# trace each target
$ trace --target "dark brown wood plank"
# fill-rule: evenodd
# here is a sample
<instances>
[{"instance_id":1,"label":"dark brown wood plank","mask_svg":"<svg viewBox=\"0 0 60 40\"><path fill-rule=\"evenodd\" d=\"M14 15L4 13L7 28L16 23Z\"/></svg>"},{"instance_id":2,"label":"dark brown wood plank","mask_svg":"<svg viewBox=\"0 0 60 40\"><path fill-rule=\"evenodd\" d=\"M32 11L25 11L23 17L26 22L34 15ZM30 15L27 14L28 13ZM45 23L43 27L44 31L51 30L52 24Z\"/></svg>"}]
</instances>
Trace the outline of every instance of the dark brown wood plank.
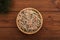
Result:
<instances>
[{"instance_id":1,"label":"dark brown wood plank","mask_svg":"<svg viewBox=\"0 0 60 40\"><path fill-rule=\"evenodd\" d=\"M42 13L44 21L44 22L43 26L47 28L48 30L52 29L50 30L60 30L60 12L45 12L43 13Z\"/></svg>"},{"instance_id":2,"label":"dark brown wood plank","mask_svg":"<svg viewBox=\"0 0 60 40\"><path fill-rule=\"evenodd\" d=\"M15 24L17 13L18 12L10 12L7 14L3 14L5 15L1 14L0 17L0 27L16 27L16 22Z\"/></svg>"},{"instance_id":3,"label":"dark brown wood plank","mask_svg":"<svg viewBox=\"0 0 60 40\"><path fill-rule=\"evenodd\" d=\"M41 12L41 13L43 17L44 23L43 22L43 27L45 27L49 30L54 30L52 31L56 30L60 30L60 12ZM16 28L17 27L16 24L16 19L18 12L9 12L8 14L4 15L0 15L0 28Z\"/></svg>"},{"instance_id":4,"label":"dark brown wood plank","mask_svg":"<svg viewBox=\"0 0 60 40\"><path fill-rule=\"evenodd\" d=\"M43 28L37 33L33 35L28 35L24 34L17 29L19 28L0 28L0 40L57 40L58 39L59 40L60 38L60 31L53 31L55 32L48 31Z\"/></svg>"},{"instance_id":5,"label":"dark brown wood plank","mask_svg":"<svg viewBox=\"0 0 60 40\"><path fill-rule=\"evenodd\" d=\"M11 5L12 3L10 10L11 11L19 11L24 8L31 7L35 8L41 11L60 11L60 0L12 0L12 1Z\"/></svg>"}]
</instances>

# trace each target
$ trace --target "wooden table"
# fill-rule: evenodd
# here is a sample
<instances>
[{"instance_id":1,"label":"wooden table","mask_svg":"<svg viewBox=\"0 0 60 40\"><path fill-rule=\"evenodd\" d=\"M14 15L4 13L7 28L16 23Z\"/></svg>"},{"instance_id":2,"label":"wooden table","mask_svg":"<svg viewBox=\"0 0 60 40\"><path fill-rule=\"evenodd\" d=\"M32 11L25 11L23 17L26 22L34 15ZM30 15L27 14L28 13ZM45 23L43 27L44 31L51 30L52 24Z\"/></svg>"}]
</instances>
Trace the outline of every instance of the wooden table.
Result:
<instances>
[{"instance_id":1,"label":"wooden table","mask_svg":"<svg viewBox=\"0 0 60 40\"><path fill-rule=\"evenodd\" d=\"M5 15L1 14L0 15L0 40L60 40L60 0L12 0L12 5L9 12ZM19 30L16 25L16 17L20 10L24 9L22 8L27 8L28 7L32 7L40 11L43 17L44 21L43 25L41 29L38 33L32 35L28 35L24 34L21 32Z\"/></svg>"}]
</instances>

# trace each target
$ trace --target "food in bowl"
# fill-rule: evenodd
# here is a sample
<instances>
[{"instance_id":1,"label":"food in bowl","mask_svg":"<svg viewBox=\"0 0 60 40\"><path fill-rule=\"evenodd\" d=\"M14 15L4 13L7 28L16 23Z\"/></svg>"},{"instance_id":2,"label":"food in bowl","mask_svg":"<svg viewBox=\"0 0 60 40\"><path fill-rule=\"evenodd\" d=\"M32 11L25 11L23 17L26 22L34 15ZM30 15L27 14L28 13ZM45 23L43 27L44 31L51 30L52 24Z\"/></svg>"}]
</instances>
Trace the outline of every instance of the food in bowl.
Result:
<instances>
[{"instance_id":1,"label":"food in bowl","mask_svg":"<svg viewBox=\"0 0 60 40\"><path fill-rule=\"evenodd\" d=\"M18 13L16 21L17 25L17 26L19 29L21 31L26 34L33 34L37 32L41 29L43 23L43 19L41 13L37 10L33 8L26 8L22 10Z\"/></svg>"}]
</instances>

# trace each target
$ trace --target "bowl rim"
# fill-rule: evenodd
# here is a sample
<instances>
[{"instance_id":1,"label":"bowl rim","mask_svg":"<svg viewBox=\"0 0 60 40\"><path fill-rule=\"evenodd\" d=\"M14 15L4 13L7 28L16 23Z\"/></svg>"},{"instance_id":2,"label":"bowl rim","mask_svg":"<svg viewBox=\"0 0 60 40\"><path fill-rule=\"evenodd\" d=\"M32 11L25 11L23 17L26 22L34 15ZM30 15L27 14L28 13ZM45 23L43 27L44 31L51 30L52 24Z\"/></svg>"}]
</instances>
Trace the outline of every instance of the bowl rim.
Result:
<instances>
[{"instance_id":1,"label":"bowl rim","mask_svg":"<svg viewBox=\"0 0 60 40\"><path fill-rule=\"evenodd\" d=\"M30 9L34 10L38 12L41 19L41 26L38 28L39 29L34 32L26 32L21 29L18 25L17 19L16 17L16 22L18 29L22 32L26 34L34 34L38 32L41 28L43 24L43 18L41 14L37 9L33 8L25 8L21 10L20 11L17 15L17 18L19 14L24 10Z\"/></svg>"}]
</instances>

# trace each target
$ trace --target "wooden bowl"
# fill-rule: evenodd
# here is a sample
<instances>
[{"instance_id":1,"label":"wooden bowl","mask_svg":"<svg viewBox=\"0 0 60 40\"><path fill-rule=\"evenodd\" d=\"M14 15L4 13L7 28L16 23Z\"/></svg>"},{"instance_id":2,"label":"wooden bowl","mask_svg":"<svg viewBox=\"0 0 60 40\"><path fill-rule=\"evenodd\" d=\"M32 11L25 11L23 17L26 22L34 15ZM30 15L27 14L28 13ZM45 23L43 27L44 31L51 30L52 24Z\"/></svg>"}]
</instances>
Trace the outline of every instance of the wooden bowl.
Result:
<instances>
[{"instance_id":1,"label":"wooden bowl","mask_svg":"<svg viewBox=\"0 0 60 40\"><path fill-rule=\"evenodd\" d=\"M20 31L26 34L33 34L37 32L41 29L43 23L43 19L41 13L37 10L33 8L26 8L22 10L18 13L16 20L17 27L18 27Z\"/></svg>"}]
</instances>

